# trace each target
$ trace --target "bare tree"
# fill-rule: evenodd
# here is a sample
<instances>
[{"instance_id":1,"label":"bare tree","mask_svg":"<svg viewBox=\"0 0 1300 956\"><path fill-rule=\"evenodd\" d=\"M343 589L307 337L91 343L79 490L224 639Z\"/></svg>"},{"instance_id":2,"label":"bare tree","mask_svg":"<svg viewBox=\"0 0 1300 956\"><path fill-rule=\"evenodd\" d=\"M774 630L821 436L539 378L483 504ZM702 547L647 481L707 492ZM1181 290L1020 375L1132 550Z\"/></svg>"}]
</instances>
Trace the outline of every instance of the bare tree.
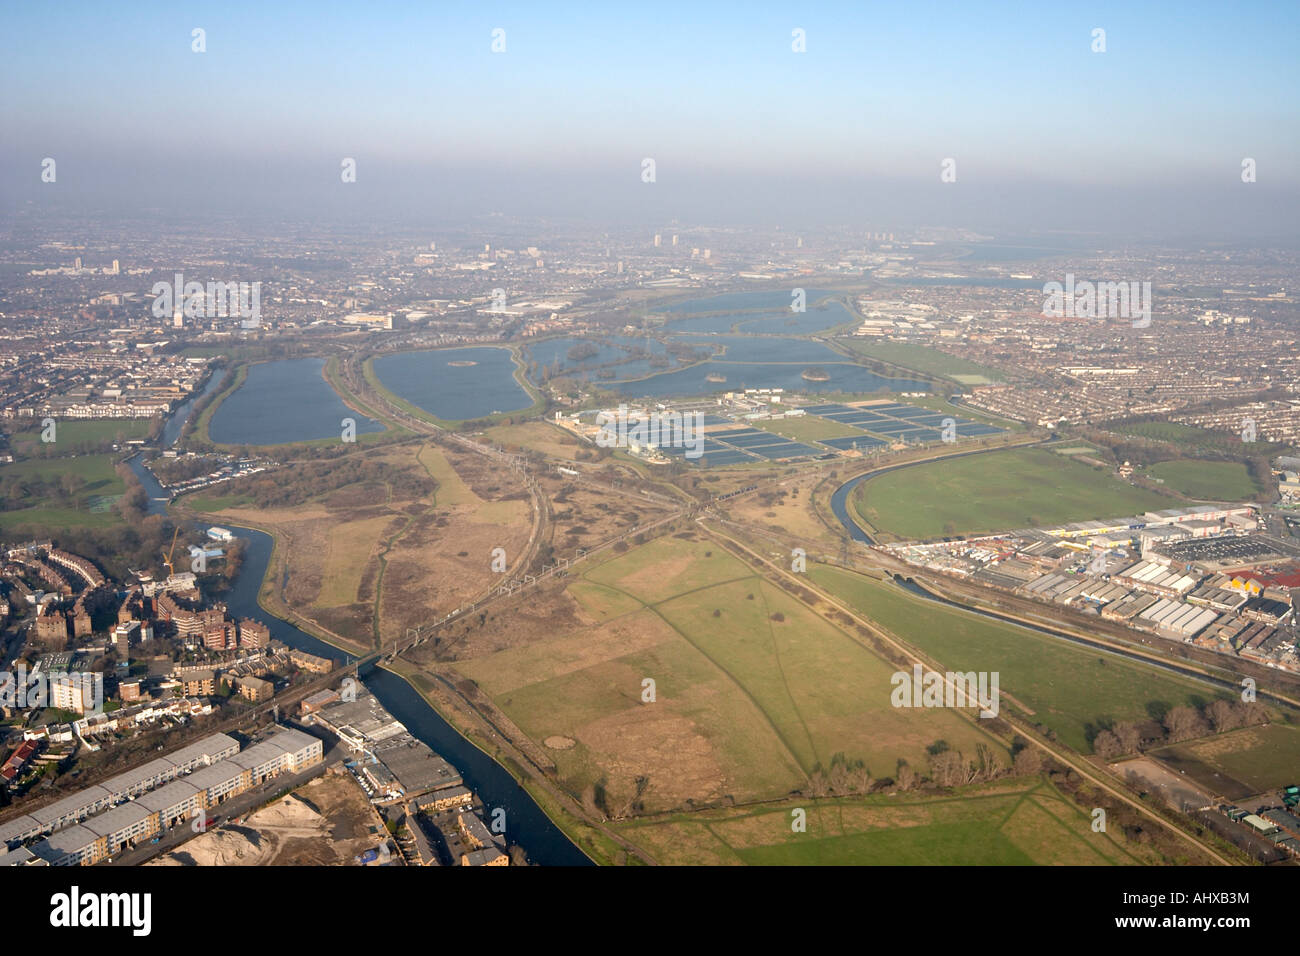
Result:
<instances>
[{"instance_id":1,"label":"bare tree","mask_svg":"<svg viewBox=\"0 0 1300 956\"><path fill-rule=\"evenodd\" d=\"M1031 775L1039 773L1042 768L1042 756L1038 749L1027 745L1016 754L1013 763L1013 772L1018 775Z\"/></svg>"},{"instance_id":2,"label":"bare tree","mask_svg":"<svg viewBox=\"0 0 1300 956\"><path fill-rule=\"evenodd\" d=\"M1102 759L1109 761L1123 752L1119 740L1115 734L1108 730L1103 730L1094 738L1093 745L1094 752Z\"/></svg>"},{"instance_id":3,"label":"bare tree","mask_svg":"<svg viewBox=\"0 0 1300 956\"><path fill-rule=\"evenodd\" d=\"M916 773L904 760L900 760L896 771L895 780L897 786L900 791L908 791L912 789L916 786L917 780Z\"/></svg>"},{"instance_id":4,"label":"bare tree","mask_svg":"<svg viewBox=\"0 0 1300 956\"><path fill-rule=\"evenodd\" d=\"M1209 703L1205 709L1205 714L1215 732L1222 733L1238 726L1239 716L1234 710L1230 702L1222 699L1217 699Z\"/></svg>"},{"instance_id":5,"label":"bare tree","mask_svg":"<svg viewBox=\"0 0 1300 956\"><path fill-rule=\"evenodd\" d=\"M1119 723L1114 726L1113 731L1119 743L1121 754L1129 754L1138 752L1141 744L1141 734L1136 725L1129 723Z\"/></svg>"},{"instance_id":6,"label":"bare tree","mask_svg":"<svg viewBox=\"0 0 1300 956\"><path fill-rule=\"evenodd\" d=\"M930 775L935 784L942 787L948 787L957 786L967 782L967 768L964 756L958 751L946 750L931 757L929 762L930 768Z\"/></svg>"},{"instance_id":7,"label":"bare tree","mask_svg":"<svg viewBox=\"0 0 1300 956\"><path fill-rule=\"evenodd\" d=\"M827 795L830 786L829 781L826 775L819 765L817 765L810 776L810 791L815 798L820 798Z\"/></svg>"},{"instance_id":8,"label":"bare tree","mask_svg":"<svg viewBox=\"0 0 1300 956\"><path fill-rule=\"evenodd\" d=\"M832 791L837 794L842 795L848 793L850 789L849 778L849 769L843 753L837 753L832 758L829 774L829 784Z\"/></svg>"},{"instance_id":9,"label":"bare tree","mask_svg":"<svg viewBox=\"0 0 1300 956\"><path fill-rule=\"evenodd\" d=\"M1194 709L1184 706L1172 707L1165 716L1164 725L1171 742L1177 742L1189 739L1198 735L1204 725L1201 718Z\"/></svg>"},{"instance_id":10,"label":"bare tree","mask_svg":"<svg viewBox=\"0 0 1300 956\"><path fill-rule=\"evenodd\" d=\"M1235 708L1239 716L1240 726L1251 726L1256 724L1267 723L1269 719L1268 709L1257 701L1243 702L1236 703Z\"/></svg>"}]
</instances>

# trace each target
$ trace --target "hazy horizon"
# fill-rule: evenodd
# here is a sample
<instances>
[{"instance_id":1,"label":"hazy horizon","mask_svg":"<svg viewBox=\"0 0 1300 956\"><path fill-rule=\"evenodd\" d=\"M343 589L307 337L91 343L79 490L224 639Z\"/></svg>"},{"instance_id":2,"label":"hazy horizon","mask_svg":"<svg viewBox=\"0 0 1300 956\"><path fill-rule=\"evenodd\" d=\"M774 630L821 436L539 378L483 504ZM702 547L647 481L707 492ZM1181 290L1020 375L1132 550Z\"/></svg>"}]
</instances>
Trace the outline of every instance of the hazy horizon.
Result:
<instances>
[{"instance_id":1,"label":"hazy horizon","mask_svg":"<svg viewBox=\"0 0 1300 956\"><path fill-rule=\"evenodd\" d=\"M1085 13L939 4L890 10L667 6L626 12L506 4L486 10L395 4L345 11L289 3L274 10L201 4L181 12L153 3L113 9L74 3L56 31L43 11L13 8L2 16L6 134L0 146L0 215L46 209L51 215L152 210L161 217L270 215L402 221L502 215L648 224L671 220L801 228L859 223L878 230L943 225L998 232L1082 231L1122 237L1294 238L1300 206L1300 69L1290 48L1300 11L1286 3L1228 12L1207 4L1135 9L1102 4ZM42 161L57 161L57 181L41 182ZM956 182L941 182L941 163L955 160ZM1245 158L1256 161L1256 182L1241 182ZM1105 52L1092 52L1094 27L1105 29ZM356 162L356 182L340 178L345 157ZM642 182L642 160L655 160L655 182ZM205 53L191 50L195 27L204 29ZM805 53L792 50L795 29L804 31ZM504 52L491 52L497 28L504 30Z\"/></svg>"}]
</instances>

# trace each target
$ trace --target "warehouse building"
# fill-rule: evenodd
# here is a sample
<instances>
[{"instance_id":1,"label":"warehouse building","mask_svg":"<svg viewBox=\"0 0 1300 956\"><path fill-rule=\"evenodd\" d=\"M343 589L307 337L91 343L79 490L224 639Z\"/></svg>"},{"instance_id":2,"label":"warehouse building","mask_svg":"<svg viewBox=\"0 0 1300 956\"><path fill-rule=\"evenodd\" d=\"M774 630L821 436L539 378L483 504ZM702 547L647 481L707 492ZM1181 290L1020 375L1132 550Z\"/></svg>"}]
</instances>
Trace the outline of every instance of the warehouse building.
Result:
<instances>
[{"instance_id":1,"label":"warehouse building","mask_svg":"<svg viewBox=\"0 0 1300 956\"><path fill-rule=\"evenodd\" d=\"M1153 595L1129 592L1128 596L1106 606L1100 613L1103 618L1119 621L1129 621L1161 600Z\"/></svg>"},{"instance_id":2,"label":"warehouse building","mask_svg":"<svg viewBox=\"0 0 1300 956\"><path fill-rule=\"evenodd\" d=\"M1287 602L1260 597L1255 597L1250 599L1242 606L1241 613L1246 619L1271 625L1280 625L1285 623L1293 616L1293 607Z\"/></svg>"},{"instance_id":3,"label":"warehouse building","mask_svg":"<svg viewBox=\"0 0 1300 956\"><path fill-rule=\"evenodd\" d=\"M1199 578L1176 571L1157 563L1144 560L1125 569L1115 576L1115 581L1133 589L1171 598L1190 592L1198 583Z\"/></svg>"},{"instance_id":4,"label":"warehouse building","mask_svg":"<svg viewBox=\"0 0 1300 956\"><path fill-rule=\"evenodd\" d=\"M1240 590L1227 587L1229 580L1226 575L1219 574L1206 581L1187 596L1187 602L1212 608L1221 612L1236 611L1249 600L1249 596Z\"/></svg>"}]
</instances>

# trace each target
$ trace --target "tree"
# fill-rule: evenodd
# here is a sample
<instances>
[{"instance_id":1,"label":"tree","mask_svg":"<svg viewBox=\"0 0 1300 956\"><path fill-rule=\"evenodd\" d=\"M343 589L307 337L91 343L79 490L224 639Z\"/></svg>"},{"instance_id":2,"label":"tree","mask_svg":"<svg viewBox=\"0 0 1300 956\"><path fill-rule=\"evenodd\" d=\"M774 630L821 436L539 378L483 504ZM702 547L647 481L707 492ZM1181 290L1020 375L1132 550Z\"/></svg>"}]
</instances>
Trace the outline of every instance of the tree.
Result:
<instances>
[{"instance_id":1,"label":"tree","mask_svg":"<svg viewBox=\"0 0 1300 956\"><path fill-rule=\"evenodd\" d=\"M1119 723L1114 726L1113 731L1119 743L1121 754L1129 754L1138 752L1141 744L1141 734L1136 725L1129 723Z\"/></svg>"},{"instance_id":2,"label":"tree","mask_svg":"<svg viewBox=\"0 0 1300 956\"><path fill-rule=\"evenodd\" d=\"M1184 706L1172 707L1166 715L1163 722L1170 742L1179 742L1199 735L1204 725L1199 715L1194 709Z\"/></svg>"},{"instance_id":3,"label":"tree","mask_svg":"<svg viewBox=\"0 0 1300 956\"><path fill-rule=\"evenodd\" d=\"M967 782L967 770L964 758L959 751L947 750L931 756L929 763L931 780L938 786L945 787L957 786Z\"/></svg>"},{"instance_id":4,"label":"tree","mask_svg":"<svg viewBox=\"0 0 1300 956\"><path fill-rule=\"evenodd\" d=\"M818 798L826 796L829 791L830 784L826 776L819 763L814 769L810 777L810 790L813 797Z\"/></svg>"},{"instance_id":5,"label":"tree","mask_svg":"<svg viewBox=\"0 0 1300 956\"><path fill-rule=\"evenodd\" d=\"M850 793L850 777L847 762L843 753L837 753L832 757L829 775L830 788L835 794L842 795Z\"/></svg>"},{"instance_id":6,"label":"tree","mask_svg":"<svg viewBox=\"0 0 1300 956\"><path fill-rule=\"evenodd\" d=\"M1215 699L1205 709L1205 714L1215 732L1221 733L1234 728L1238 725L1238 716L1229 702L1222 699Z\"/></svg>"},{"instance_id":7,"label":"tree","mask_svg":"<svg viewBox=\"0 0 1300 956\"><path fill-rule=\"evenodd\" d=\"M1235 707L1241 726L1249 726L1269 722L1269 716L1267 708L1257 701L1244 702L1245 701L1235 703Z\"/></svg>"},{"instance_id":8,"label":"tree","mask_svg":"<svg viewBox=\"0 0 1300 956\"><path fill-rule=\"evenodd\" d=\"M1013 763L1013 772L1017 775L1025 776L1037 774L1042 770L1042 757L1040 752L1037 748L1029 746L1020 750L1015 756Z\"/></svg>"},{"instance_id":9,"label":"tree","mask_svg":"<svg viewBox=\"0 0 1300 956\"><path fill-rule=\"evenodd\" d=\"M60 483L60 489L64 497L75 505L77 497L86 484L85 480L80 476L70 472L66 472L61 476Z\"/></svg>"},{"instance_id":10,"label":"tree","mask_svg":"<svg viewBox=\"0 0 1300 956\"><path fill-rule=\"evenodd\" d=\"M1120 742L1114 733L1108 730L1103 730L1094 738L1093 745L1094 752L1103 760L1111 760L1122 752Z\"/></svg>"},{"instance_id":11,"label":"tree","mask_svg":"<svg viewBox=\"0 0 1300 956\"><path fill-rule=\"evenodd\" d=\"M914 788L917 782L917 777L915 771L909 766L905 760L899 760L895 777L895 782L899 790L905 792Z\"/></svg>"}]
</instances>

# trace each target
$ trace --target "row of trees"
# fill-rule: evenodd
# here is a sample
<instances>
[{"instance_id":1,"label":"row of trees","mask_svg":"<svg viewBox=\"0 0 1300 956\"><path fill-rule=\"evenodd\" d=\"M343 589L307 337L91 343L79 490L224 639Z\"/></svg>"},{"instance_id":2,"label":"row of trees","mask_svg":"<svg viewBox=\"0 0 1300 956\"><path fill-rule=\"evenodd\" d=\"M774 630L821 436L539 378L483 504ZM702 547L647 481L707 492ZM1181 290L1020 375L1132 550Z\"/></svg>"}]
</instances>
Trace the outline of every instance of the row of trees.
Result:
<instances>
[{"instance_id":1,"label":"row of trees","mask_svg":"<svg viewBox=\"0 0 1300 956\"><path fill-rule=\"evenodd\" d=\"M1213 733L1223 733L1237 728L1269 722L1268 710L1260 703L1235 700L1216 699L1200 707L1177 706L1167 711L1162 720L1160 734L1152 739L1146 739L1137 725L1130 722L1115 723L1111 728L1101 730L1093 739L1093 749L1098 756L1106 760L1138 752L1149 747L1180 742Z\"/></svg>"},{"instance_id":2,"label":"row of trees","mask_svg":"<svg viewBox=\"0 0 1300 956\"><path fill-rule=\"evenodd\" d=\"M1009 774L1019 776L1039 773L1043 767L1042 754L1022 738L1017 738L1013 751L1012 767L1007 768L996 760L992 748L983 743L976 743L974 759L968 758L962 751L952 749L943 739L930 745L926 768L922 772L902 758L897 762L892 783L898 791L907 792L928 785L945 788L989 781ZM817 764L810 775L809 794L814 797L862 795L871 792L881 782L874 779L864 761L848 758L841 752L832 757L828 767Z\"/></svg>"}]
</instances>

